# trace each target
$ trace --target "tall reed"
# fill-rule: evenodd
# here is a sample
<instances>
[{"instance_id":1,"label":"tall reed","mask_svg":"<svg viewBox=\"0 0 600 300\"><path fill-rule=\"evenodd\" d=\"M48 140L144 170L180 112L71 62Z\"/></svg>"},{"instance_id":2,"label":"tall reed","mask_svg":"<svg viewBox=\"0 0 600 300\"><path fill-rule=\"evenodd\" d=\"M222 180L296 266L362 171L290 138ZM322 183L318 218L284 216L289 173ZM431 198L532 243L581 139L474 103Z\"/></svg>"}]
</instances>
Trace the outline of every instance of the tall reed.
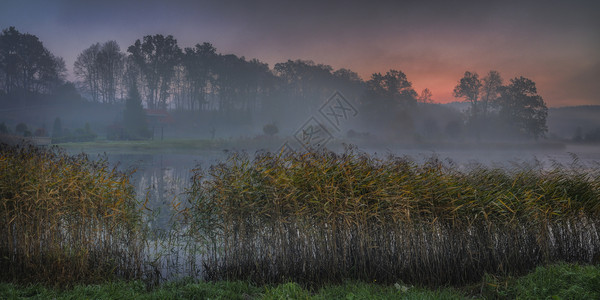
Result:
<instances>
[{"instance_id":1,"label":"tall reed","mask_svg":"<svg viewBox=\"0 0 600 300\"><path fill-rule=\"evenodd\" d=\"M141 276L143 243L140 233L140 220L139 207L128 175L110 168L106 160L91 161L85 155L69 156L56 149L42 149L31 146L10 146L2 144L0 148L0 269L0 281L41 282L62 285L78 282L84 283L105 280L116 276L122 278L135 278Z\"/></svg>"},{"instance_id":2,"label":"tall reed","mask_svg":"<svg viewBox=\"0 0 600 300\"><path fill-rule=\"evenodd\" d=\"M285 156L267 153L251 158L245 155L235 154L224 163L212 166L207 170L195 169L188 195L190 205L185 211L188 222L188 233L201 249L204 275L211 279L248 279L260 283L291 280L312 283L337 282L346 279L386 282L404 281L425 284L459 284L480 280L484 273L522 273L542 263L560 260L590 263L600 252L600 176L597 169L583 171L578 167L566 167L561 165L503 168L476 166L461 171L452 164L433 158L421 165L403 157L376 158L350 148L340 155L326 151Z\"/></svg>"}]
</instances>

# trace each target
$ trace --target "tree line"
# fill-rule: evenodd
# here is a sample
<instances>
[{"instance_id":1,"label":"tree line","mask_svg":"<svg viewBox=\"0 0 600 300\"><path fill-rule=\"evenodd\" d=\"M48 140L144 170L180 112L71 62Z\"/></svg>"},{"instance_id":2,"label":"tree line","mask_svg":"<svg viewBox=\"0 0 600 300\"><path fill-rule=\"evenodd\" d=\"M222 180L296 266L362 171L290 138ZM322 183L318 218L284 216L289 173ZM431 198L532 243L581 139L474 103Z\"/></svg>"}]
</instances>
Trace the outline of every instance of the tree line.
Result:
<instances>
[{"instance_id":1,"label":"tree line","mask_svg":"<svg viewBox=\"0 0 600 300\"><path fill-rule=\"evenodd\" d=\"M544 136L548 129L546 123L548 109L543 99L537 92L536 83L527 78L520 76L510 79L509 84L503 86L503 81L499 72L493 70L480 80L478 73L466 71L453 91L455 97L462 98L470 104L466 114L467 123L474 131L475 136L479 139L482 134L497 134L501 131L537 139Z\"/></svg>"},{"instance_id":2,"label":"tree line","mask_svg":"<svg viewBox=\"0 0 600 300\"><path fill-rule=\"evenodd\" d=\"M350 69L334 70L331 66L306 60L290 60L275 64L272 69L264 62L234 55L218 53L213 45L206 42L182 49L173 36L157 34L144 36L122 51L116 40L92 44L78 55L73 67L79 91L92 102L107 103L124 103L132 86L137 88L146 108L194 112L210 112L225 115L250 116L258 111L264 115L315 114L324 100L337 90L358 105L363 120L375 129L396 130L410 133L413 129L415 110L432 104L432 95L428 88L417 94L404 72L392 69L385 73L374 73L366 82ZM500 132L509 132L533 138L543 137L546 132L547 108L533 81L523 77L514 77L505 86L499 73L492 70L482 79L474 72L465 72L454 90L454 96L470 103L461 125L478 139ZM64 87L66 70L64 60L51 54L34 35L19 32L13 27L3 30L0 36L0 96L8 98L20 92L37 93L50 93Z\"/></svg>"},{"instance_id":3,"label":"tree line","mask_svg":"<svg viewBox=\"0 0 600 300\"><path fill-rule=\"evenodd\" d=\"M64 82L66 71L65 63L63 59L55 56L47 49L43 45L36 36L28 33L22 34L13 27L3 30L0 36L0 80L1 92L4 94L17 94L25 92L38 93L48 93Z\"/></svg>"}]
</instances>

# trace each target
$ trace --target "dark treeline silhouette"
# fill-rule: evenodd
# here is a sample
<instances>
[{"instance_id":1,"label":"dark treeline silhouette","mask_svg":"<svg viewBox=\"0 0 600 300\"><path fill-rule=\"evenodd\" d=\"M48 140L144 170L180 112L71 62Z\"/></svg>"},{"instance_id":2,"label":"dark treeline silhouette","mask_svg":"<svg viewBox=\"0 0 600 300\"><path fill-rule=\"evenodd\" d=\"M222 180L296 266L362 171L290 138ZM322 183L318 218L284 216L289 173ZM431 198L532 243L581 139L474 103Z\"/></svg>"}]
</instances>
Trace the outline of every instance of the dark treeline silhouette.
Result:
<instances>
[{"instance_id":1,"label":"dark treeline silhouette","mask_svg":"<svg viewBox=\"0 0 600 300\"><path fill-rule=\"evenodd\" d=\"M546 105L541 96L537 95L537 89L533 81L522 76L511 79L509 84L504 86L499 72L491 70L481 81L477 73L466 71L454 90L455 97L462 98L470 104L466 114L468 128L472 129L476 138L480 139L484 136L502 137L513 136L528 137L536 139L545 136L547 130L546 121L548 110Z\"/></svg>"},{"instance_id":2,"label":"dark treeline silhouette","mask_svg":"<svg viewBox=\"0 0 600 300\"><path fill-rule=\"evenodd\" d=\"M4 106L25 101L45 100L45 95L57 95L63 100L79 101L80 98L73 85L65 81L66 73L65 63L63 59L52 54L35 35L20 32L14 27L9 27L0 33L0 100L8 99L12 101L3 101Z\"/></svg>"},{"instance_id":3,"label":"dark treeline silhouette","mask_svg":"<svg viewBox=\"0 0 600 300\"><path fill-rule=\"evenodd\" d=\"M109 41L103 44L97 43L92 45L79 54L74 64L74 73L81 81L85 90L93 102L100 102L115 103L122 90L122 86L125 82L123 81L125 56L121 51L119 45L114 41Z\"/></svg>"},{"instance_id":4,"label":"dark treeline silhouette","mask_svg":"<svg viewBox=\"0 0 600 300\"><path fill-rule=\"evenodd\" d=\"M0 36L0 63L3 93L14 94L25 92L36 93L45 93L51 91L63 81L66 71L63 59L56 57L46 49L36 36L29 34L22 34L13 27L3 30Z\"/></svg>"},{"instance_id":5,"label":"dark treeline silhouette","mask_svg":"<svg viewBox=\"0 0 600 300\"><path fill-rule=\"evenodd\" d=\"M486 139L515 137L536 138L543 137L547 130L546 123L547 108L542 98L538 95L534 82L521 76L511 79L509 85L503 85L499 72L491 71L481 80L475 72L466 72L455 88L454 95L469 103L469 109L461 114L433 103L433 96L428 88L419 94L413 89L412 84L402 71L391 69L384 74L375 72L366 82L350 69L334 70L331 66L307 60L290 60L275 64L272 69L260 60L219 53L213 45L206 42L182 49L172 35L155 34L138 39L123 52L115 40L93 44L79 54L74 64L74 74L78 80L76 87L90 102L123 105L132 100L131 87L139 91L139 98L147 109L155 111L168 111L179 116L176 120L180 127L191 129L195 123L208 128L228 126L253 126L260 129L267 124L276 124L291 128L318 112L323 102L337 90L357 107L359 118L344 130L352 129L352 136L364 136L368 131L385 139L410 140L449 138L467 138ZM42 95L53 95L55 99L81 99L72 83L66 82L64 61L50 53L34 35L20 33L13 26L2 31L0 38L0 97L4 104Z\"/></svg>"}]
</instances>

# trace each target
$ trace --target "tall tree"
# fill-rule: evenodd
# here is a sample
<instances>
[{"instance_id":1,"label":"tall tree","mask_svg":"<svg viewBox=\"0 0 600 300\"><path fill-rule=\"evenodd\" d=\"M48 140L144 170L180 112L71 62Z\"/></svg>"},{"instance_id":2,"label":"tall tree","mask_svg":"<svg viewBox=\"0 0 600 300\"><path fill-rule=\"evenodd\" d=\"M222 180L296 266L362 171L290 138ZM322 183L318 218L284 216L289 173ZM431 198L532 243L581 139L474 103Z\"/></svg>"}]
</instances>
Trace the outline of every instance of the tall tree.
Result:
<instances>
[{"instance_id":1,"label":"tall tree","mask_svg":"<svg viewBox=\"0 0 600 300\"><path fill-rule=\"evenodd\" d=\"M406 76L403 72L395 70L390 70L384 75L377 73L372 74L371 79L366 82L367 90L363 100L363 104L369 111L377 113L393 112L399 109L403 110L412 107L416 102L417 94L412 87L412 83L408 81Z\"/></svg>"},{"instance_id":2,"label":"tall tree","mask_svg":"<svg viewBox=\"0 0 600 300\"><path fill-rule=\"evenodd\" d=\"M0 87L8 94L19 91L38 93L50 93L56 87L64 82L66 68L62 59L54 56L35 35L21 33L13 27L3 30L0 36Z\"/></svg>"},{"instance_id":3,"label":"tall tree","mask_svg":"<svg viewBox=\"0 0 600 300\"><path fill-rule=\"evenodd\" d=\"M483 118L486 118L489 112L490 106L491 104L495 103L499 96L502 85L502 79L498 71L491 70L483 79L483 83L481 89L481 113Z\"/></svg>"},{"instance_id":4,"label":"tall tree","mask_svg":"<svg viewBox=\"0 0 600 300\"><path fill-rule=\"evenodd\" d=\"M79 54L74 64L74 73L83 83L86 90L94 102L115 103L121 85L121 81L124 71L124 59L125 55L120 51L120 47L116 41L108 41L101 45L100 43L93 44Z\"/></svg>"},{"instance_id":5,"label":"tall tree","mask_svg":"<svg viewBox=\"0 0 600 300\"><path fill-rule=\"evenodd\" d=\"M453 93L456 98L464 98L466 102L468 102L471 104L470 109L470 116L471 121L476 121L478 118L480 113L480 109L478 106L480 91L482 84L477 73L473 72L466 71L455 88L454 89Z\"/></svg>"},{"instance_id":6,"label":"tall tree","mask_svg":"<svg viewBox=\"0 0 600 300\"><path fill-rule=\"evenodd\" d=\"M267 64L255 59L248 61L243 61L242 84L242 110L249 114L255 112L260 106L259 100L269 95L269 80L272 75Z\"/></svg>"},{"instance_id":7,"label":"tall tree","mask_svg":"<svg viewBox=\"0 0 600 300\"><path fill-rule=\"evenodd\" d=\"M86 91L94 102L100 102L100 76L99 61L98 57L101 49L100 43L95 43L84 50L78 55L76 60L74 63L74 75L82 81Z\"/></svg>"},{"instance_id":8,"label":"tall tree","mask_svg":"<svg viewBox=\"0 0 600 300\"><path fill-rule=\"evenodd\" d=\"M547 107L542 97L537 94L537 89L535 83L531 80L522 76L511 79L509 85L500 88L500 96L497 101L499 108L499 117L507 124L521 134L537 139L545 135L547 131L546 118L547 120Z\"/></svg>"},{"instance_id":9,"label":"tall tree","mask_svg":"<svg viewBox=\"0 0 600 300\"><path fill-rule=\"evenodd\" d=\"M433 95L431 91L427 88L423 89L417 100L421 103L433 103L432 95L433 97Z\"/></svg>"},{"instance_id":10,"label":"tall tree","mask_svg":"<svg viewBox=\"0 0 600 300\"><path fill-rule=\"evenodd\" d=\"M417 94L413 88L411 83L403 72L396 70L390 70L384 75L377 73L372 74L371 79L366 82L366 91L361 100L361 111L365 111L363 115L368 123L377 127L381 131L399 138L406 138L414 131L414 125L411 116L411 111L415 106L417 99Z\"/></svg>"},{"instance_id":11,"label":"tall tree","mask_svg":"<svg viewBox=\"0 0 600 300\"><path fill-rule=\"evenodd\" d=\"M58 117L56 117L53 124L52 137L53 143L58 143L63 136L63 131L62 122L60 118Z\"/></svg>"},{"instance_id":12,"label":"tall tree","mask_svg":"<svg viewBox=\"0 0 600 300\"><path fill-rule=\"evenodd\" d=\"M334 89L334 78L332 74L333 69L330 65L316 64L312 61L302 60L295 61L289 60L287 62L275 64L274 71L282 80L283 87L282 88L290 101L289 106L296 111L301 109L308 113L313 113L317 110L324 99L332 94Z\"/></svg>"},{"instance_id":13,"label":"tall tree","mask_svg":"<svg viewBox=\"0 0 600 300\"><path fill-rule=\"evenodd\" d=\"M56 117L54 121L53 126L52 136L55 137L61 137L63 133L62 131L63 129L61 119L58 117Z\"/></svg>"},{"instance_id":14,"label":"tall tree","mask_svg":"<svg viewBox=\"0 0 600 300\"><path fill-rule=\"evenodd\" d=\"M479 140L481 135L481 125L482 127L481 116L482 112L480 100L480 96L482 85L478 73L466 71L454 89L453 93L456 98L464 98L464 101L470 103L470 107L467 111L467 116L469 128L473 131L477 140Z\"/></svg>"},{"instance_id":15,"label":"tall tree","mask_svg":"<svg viewBox=\"0 0 600 300\"><path fill-rule=\"evenodd\" d=\"M123 114L124 127L126 134L129 139L144 139L150 137L150 132L149 132L145 113L143 107L141 97L138 90L137 85L134 83L130 86L127 98L125 102L125 110Z\"/></svg>"},{"instance_id":16,"label":"tall tree","mask_svg":"<svg viewBox=\"0 0 600 300\"><path fill-rule=\"evenodd\" d=\"M185 72L184 71L185 77L188 83L189 91L189 104L188 106L190 110L202 110L207 102L206 97L210 82L213 78L212 75L215 71L216 49L212 44L208 43L198 44L193 48L185 48L182 62Z\"/></svg>"},{"instance_id":17,"label":"tall tree","mask_svg":"<svg viewBox=\"0 0 600 300\"><path fill-rule=\"evenodd\" d=\"M261 62L255 59L248 61L243 57L238 57L232 54L227 55L219 55L214 66L214 85L219 97L219 110L222 112L230 112L235 111L243 113L246 117L250 117L253 112L257 109L259 99L265 91L262 87L265 83L270 72L267 64Z\"/></svg>"},{"instance_id":18,"label":"tall tree","mask_svg":"<svg viewBox=\"0 0 600 300\"><path fill-rule=\"evenodd\" d=\"M125 55L121 51L117 42L113 40L104 43L100 49L96 59L99 80L100 92L104 101L110 103L115 103L118 93L119 87L124 70L124 59Z\"/></svg>"},{"instance_id":19,"label":"tall tree","mask_svg":"<svg viewBox=\"0 0 600 300\"><path fill-rule=\"evenodd\" d=\"M236 109L240 109L238 100L241 98L241 83L242 59L232 54L226 55L219 55L218 60L215 66L215 85L219 98L219 112L231 112Z\"/></svg>"},{"instance_id":20,"label":"tall tree","mask_svg":"<svg viewBox=\"0 0 600 300\"><path fill-rule=\"evenodd\" d=\"M181 55L181 50L177 44L177 40L170 35L166 37L160 34L152 36L150 35L144 36L143 41L138 40L126 50L132 55L132 60L139 70L146 88L146 96L148 108L153 109L162 108L166 108L171 86L171 82L175 73L175 67L179 62Z\"/></svg>"},{"instance_id":21,"label":"tall tree","mask_svg":"<svg viewBox=\"0 0 600 300\"><path fill-rule=\"evenodd\" d=\"M334 88L344 94L344 96L356 103L358 103L360 99L359 98L364 92L365 86L365 82L361 79L357 73L352 71L348 69L343 68L337 70L333 72L334 82Z\"/></svg>"}]
</instances>

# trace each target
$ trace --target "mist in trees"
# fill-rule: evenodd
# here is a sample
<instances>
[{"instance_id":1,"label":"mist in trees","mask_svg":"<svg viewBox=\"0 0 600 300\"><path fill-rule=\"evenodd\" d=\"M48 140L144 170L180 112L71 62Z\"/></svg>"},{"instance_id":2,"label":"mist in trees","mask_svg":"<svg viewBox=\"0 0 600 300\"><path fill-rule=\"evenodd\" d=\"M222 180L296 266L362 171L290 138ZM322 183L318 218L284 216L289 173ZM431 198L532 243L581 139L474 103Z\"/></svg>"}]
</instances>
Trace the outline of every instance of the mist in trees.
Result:
<instances>
[{"instance_id":1,"label":"mist in trees","mask_svg":"<svg viewBox=\"0 0 600 300\"><path fill-rule=\"evenodd\" d=\"M92 45L79 54L74 64L74 72L78 79L80 79L83 85L83 89L94 102L116 103L121 91L125 59L125 55L121 51L117 41L108 41L103 44L97 43Z\"/></svg>"},{"instance_id":2,"label":"mist in trees","mask_svg":"<svg viewBox=\"0 0 600 300\"><path fill-rule=\"evenodd\" d=\"M286 62L275 64L274 69L275 72L281 80L281 88L288 97L287 100L294 109L301 109L308 114L316 112L321 100L329 96L333 91L330 85L333 79L332 70L331 66L320 64L315 64L314 62L305 60L297 60L295 61L289 60Z\"/></svg>"},{"instance_id":3,"label":"mist in trees","mask_svg":"<svg viewBox=\"0 0 600 300\"><path fill-rule=\"evenodd\" d=\"M334 70L331 66L306 60L291 60L275 64L271 70L267 64L255 59L250 60L231 54L220 54L212 44L205 42L181 50L174 36L147 35L127 48L129 55L120 53L110 56L123 63L123 67L112 68L123 73L119 76L103 76L123 85L135 83L140 85L140 97L148 108L192 113L188 118L212 119L205 126L241 126L245 124L277 122L288 127L317 112L324 100L337 90L342 92L360 108L360 124L356 124L383 137L409 141L415 137L434 137L490 139L512 135L531 138L541 138L545 132L544 102L529 100L539 107L533 108L531 104L517 112L513 104L524 101L512 85L505 87L498 71L491 71L481 79L477 73L467 71L454 89L454 96L469 103L469 109L465 112L463 121L457 116L435 106L431 91L426 88L418 95L404 72L392 69L385 73L374 73L367 81L363 81L355 72L347 69ZM108 42L103 45L96 44L85 50L79 57L93 57L92 64L75 63L90 91L96 86L99 101L112 102L101 91L101 86L111 86L102 83L100 67L102 49L109 45L118 52L119 46ZM528 97L534 97L528 89L520 91ZM90 75L96 76L96 83L88 79ZM90 65L95 67L78 68Z\"/></svg>"},{"instance_id":4,"label":"mist in trees","mask_svg":"<svg viewBox=\"0 0 600 300\"><path fill-rule=\"evenodd\" d=\"M509 84L504 86L499 72L492 70L481 81L477 73L467 71L459 81L454 90L455 97L462 98L470 104L467 114L467 126L473 132L477 139L485 138L489 139L501 137L505 138L509 137L530 138L537 139L544 136L548 129L546 125L547 107L542 97L538 95L535 83L531 80L522 76L511 79Z\"/></svg>"},{"instance_id":5,"label":"mist in trees","mask_svg":"<svg viewBox=\"0 0 600 300\"><path fill-rule=\"evenodd\" d=\"M499 95L503 82L499 72L494 70L490 70L487 76L483 78L483 82L481 88L481 117L485 119L488 115L490 108L497 102Z\"/></svg>"},{"instance_id":6,"label":"mist in trees","mask_svg":"<svg viewBox=\"0 0 600 300\"><path fill-rule=\"evenodd\" d=\"M197 44L192 48L185 48L181 62L181 66L178 70L175 82L176 94L176 99L175 104L177 108L193 111L202 111L208 109L208 94L210 93L211 85L214 84L215 64L217 55L216 48L211 44L206 42L202 44Z\"/></svg>"},{"instance_id":7,"label":"mist in trees","mask_svg":"<svg viewBox=\"0 0 600 300\"><path fill-rule=\"evenodd\" d=\"M521 76L510 80L510 84L499 88L500 92L500 96L497 100L499 108L498 114L501 120L507 123L510 128L523 135L537 139L543 136L547 132L546 119L548 114L546 105L541 96L538 95L535 83L529 79Z\"/></svg>"},{"instance_id":8,"label":"mist in trees","mask_svg":"<svg viewBox=\"0 0 600 300\"><path fill-rule=\"evenodd\" d=\"M412 134L414 127L413 120L411 114L417 102L417 94L412 87L412 83L408 81L407 77L403 72L396 70L390 70L386 74L376 73L372 74L371 79L366 82L366 90L361 99L360 106L363 115L363 119L367 124L371 124L378 132L384 132L386 136L405 139Z\"/></svg>"},{"instance_id":9,"label":"mist in trees","mask_svg":"<svg viewBox=\"0 0 600 300\"><path fill-rule=\"evenodd\" d=\"M148 139L151 135L148 126L146 116L142 104L141 96L134 81L130 86L125 104L125 109L123 114L124 134L119 138L128 139Z\"/></svg>"},{"instance_id":10,"label":"mist in trees","mask_svg":"<svg viewBox=\"0 0 600 300\"><path fill-rule=\"evenodd\" d=\"M282 136L289 135L311 116L318 115L323 103L337 90L358 109L358 116L342 130L353 132L352 137L378 137L384 140L403 141L419 141L430 139L469 139L480 140L520 138L525 139L537 139L546 135L547 107L532 80L521 77L512 78L505 86L499 72L491 70L481 78L476 72L466 71L453 90L454 96L468 104L468 109L462 113L436 103L430 89L426 88L417 93L407 75L400 70L391 69L385 73L374 73L365 81L354 71L306 60L288 60L271 66L257 59L247 59L243 56L221 53L209 42L198 43L192 47L181 47L172 35L148 35L136 40L123 51L115 40L92 44L78 55L73 67L74 74L78 81L74 83L65 81L66 70L63 60L50 53L36 36L18 31L11 26L0 34L0 99L17 101L24 98L24 93L41 95L50 94L64 103L93 103L115 107L120 114L114 113L104 126L112 125L111 133L120 132L121 138L149 138L145 109L165 115L167 112L176 116L171 128L191 133L204 132L214 138L215 133L239 128L240 135L254 130L254 134L274 135L272 130L264 131L264 124L277 124L278 131ZM115 123L120 118L123 124ZM96 123L91 127L102 127Z\"/></svg>"},{"instance_id":11,"label":"mist in trees","mask_svg":"<svg viewBox=\"0 0 600 300\"><path fill-rule=\"evenodd\" d=\"M56 140L61 138L62 136L63 138L63 128L61 119L58 117L56 117L53 124L52 137L52 139Z\"/></svg>"},{"instance_id":12,"label":"mist in trees","mask_svg":"<svg viewBox=\"0 0 600 300\"><path fill-rule=\"evenodd\" d=\"M464 75L460 80L458 85L454 89L453 93L455 97L459 98L463 98L470 103L469 114L469 118L471 121L475 121L478 119L480 112L479 103L479 95L482 85L478 74L466 71Z\"/></svg>"}]
</instances>

